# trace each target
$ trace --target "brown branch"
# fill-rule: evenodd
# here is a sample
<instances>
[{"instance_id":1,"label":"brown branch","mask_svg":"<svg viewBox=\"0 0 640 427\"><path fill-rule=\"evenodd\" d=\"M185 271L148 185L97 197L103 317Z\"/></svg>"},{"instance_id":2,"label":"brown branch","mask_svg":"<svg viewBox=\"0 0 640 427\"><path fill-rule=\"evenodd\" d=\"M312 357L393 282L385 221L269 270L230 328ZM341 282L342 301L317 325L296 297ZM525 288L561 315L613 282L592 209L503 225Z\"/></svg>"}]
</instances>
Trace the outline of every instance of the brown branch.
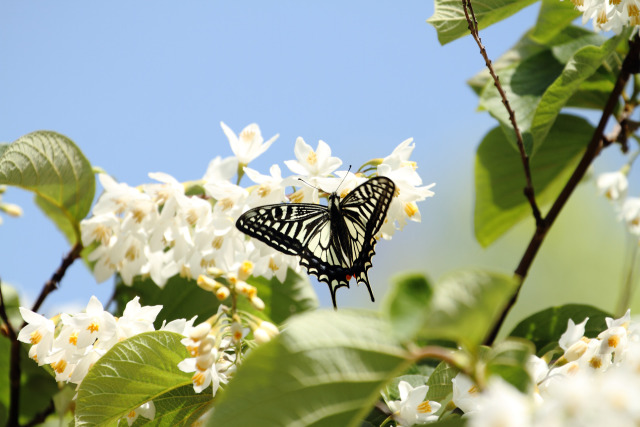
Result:
<instances>
[{"instance_id":1,"label":"brown branch","mask_svg":"<svg viewBox=\"0 0 640 427\"><path fill-rule=\"evenodd\" d=\"M33 312L37 312L47 296L56 289L58 284L62 279L67 270L74 261L79 258L83 247L81 242L77 242L71 250L62 261L60 266L52 276L45 284L37 300L31 309Z\"/></svg>"},{"instance_id":2,"label":"brown branch","mask_svg":"<svg viewBox=\"0 0 640 427\"><path fill-rule=\"evenodd\" d=\"M529 244L518 266L515 271L515 275L520 278L520 284L509 302L503 310L498 321L485 340L485 344L492 345L504 320L516 301L525 278L539 249L547 234L560 212L594 160L603 148L605 127L614 110L617 103L631 75L638 72L640 68L640 36L636 35L629 44L629 51L626 56L623 63L615 85L603 110L600 120L584 153L579 163L541 224L537 226Z\"/></svg>"},{"instance_id":3,"label":"brown branch","mask_svg":"<svg viewBox=\"0 0 640 427\"><path fill-rule=\"evenodd\" d=\"M526 184L523 192L529 203L537 226L541 226L542 220L541 213L535 198L535 193L532 181L529 156L526 152L522 136L516 121L515 113L511 107L505 92L500 83L498 74L496 74L491 61L481 40L479 34L478 24L471 4L471 0L462 0L463 8L470 32L480 49L480 52L483 58L501 98L510 120L515 133L518 148L522 162L525 176Z\"/></svg>"}]
</instances>

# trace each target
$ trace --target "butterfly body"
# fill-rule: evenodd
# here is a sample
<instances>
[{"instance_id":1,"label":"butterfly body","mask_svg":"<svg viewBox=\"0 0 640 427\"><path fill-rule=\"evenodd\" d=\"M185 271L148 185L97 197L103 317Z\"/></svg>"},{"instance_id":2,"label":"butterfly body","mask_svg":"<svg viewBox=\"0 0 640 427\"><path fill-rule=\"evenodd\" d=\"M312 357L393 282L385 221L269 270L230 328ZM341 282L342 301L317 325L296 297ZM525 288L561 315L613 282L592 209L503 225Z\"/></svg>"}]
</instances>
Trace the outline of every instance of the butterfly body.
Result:
<instances>
[{"instance_id":1,"label":"butterfly body","mask_svg":"<svg viewBox=\"0 0 640 427\"><path fill-rule=\"evenodd\" d=\"M327 283L330 289L334 307L336 307L335 293L337 289L344 286L348 288L351 277L355 277L357 281L366 284L373 302L374 298L366 272L371 266L371 259L375 252L376 235L384 221L395 190L395 184L387 177L375 177L358 186L341 201L337 193L330 194L327 206L303 203L286 203L262 206L247 211L238 219L236 226L239 230L286 254L299 256L301 265L307 268L308 273L316 276L318 280Z\"/></svg>"}]
</instances>

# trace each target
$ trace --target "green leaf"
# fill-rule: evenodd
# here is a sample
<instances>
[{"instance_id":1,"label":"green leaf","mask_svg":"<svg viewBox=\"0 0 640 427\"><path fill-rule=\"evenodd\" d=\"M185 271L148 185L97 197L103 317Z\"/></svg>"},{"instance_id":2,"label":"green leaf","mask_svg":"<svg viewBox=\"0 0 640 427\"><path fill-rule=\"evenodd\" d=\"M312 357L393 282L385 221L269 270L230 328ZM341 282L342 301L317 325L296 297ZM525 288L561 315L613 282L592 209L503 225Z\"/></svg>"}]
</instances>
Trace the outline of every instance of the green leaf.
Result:
<instances>
[{"instance_id":1,"label":"green leaf","mask_svg":"<svg viewBox=\"0 0 640 427\"><path fill-rule=\"evenodd\" d=\"M434 14L427 20L436 30L438 34L438 40L443 45L468 34L469 34L468 25L462 5L462 1L458 0L436 0ZM483 29L512 15L523 8L533 3L533 0L486 0L482 2L472 2L473 10L478 23L479 29Z\"/></svg>"},{"instance_id":2,"label":"green leaf","mask_svg":"<svg viewBox=\"0 0 640 427\"><path fill-rule=\"evenodd\" d=\"M317 296L306 274L299 274L289 268L283 284L275 276L270 280L263 277L251 277L247 282L256 287L258 291L258 295L265 303L264 315L277 324L281 324L291 316L315 309L319 306ZM246 304L248 309L249 304Z\"/></svg>"},{"instance_id":3,"label":"green leaf","mask_svg":"<svg viewBox=\"0 0 640 427\"><path fill-rule=\"evenodd\" d=\"M473 348L483 340L517 287L517 282L513 277L491 272L469 270L450 273L437 282L427 317L421 326L420 332L422 337L430 339L437 338L454 341L467 348Z\"/></svg>"},{"instance_id":4,"label":"green leaf","mask_svg":"<svg viewBox=\"0 0 640 427\"><path fill-rule=\"evenodd\" d=\"M593 75L607 57L611 55L621 40L628 38L627 31L618 36L611 38L600 47L592 46L586 46L577 51L569 60L563 69L562 73L544 93L536 110L531 126L531 132L534 145L533 150L539 149L561 110L570 98L585 80Z\"/></svg>"},{"instance_id":5,"label":"green leaf","mask_svg":"<svg viewBox=\"0 0 640 427\"><path fill-rule=\"evenodd\" d=\"M137 335L117 344L95 363L79 387L76 411L76 425L111 425L140 405L150 400L156 405L156 418L163 421L160 425L182 425L194 414L200 414L210 405L212 397L206 390L197 395L191 385L191 375L177 369L177 364L190 355L180 341L182 336L173 332L155 331Z\"/></svg>"},{"instance_id":6,"label":"green leaf","mask_svg":"<svg viewBox=\"0 0 640 427\"><path fill-rule=\"evenodd\" d=\"M509 101L511 108L515 113L517 124L522 136L526 153L532 153L534 142L529 131L539 102L546 89L554 82L563 69L562 64L555 58L550 50L545 50L535 55L526 59L514 66L504 69L499 76L502 87ZM513 149L517 149L515 136L509 116L502 102L502 98L492 82L488 82L480 98L480 107L489 111L492 116L498 120Z\"/></svg>"},{"instance_id":7,"label":"green leaf","mask_svg":"<svg viewBox=\"0 0 640 427\"><path fill-rule=\"evenodd\" d=\"M73 230L72 244L80 240L79 222L89 213L95 191L95 179L89 162L76 145L67 137L51 131L37 131L21 137L6 148L0 155L0 183L20 187L35 193L39 206L47 205L45 211L69 238L69 230ZM67 224L61 226L63 219Z\"/></svg>"},{"instance_id":8,"label":"green leaf","mask_svg":"<svg viewBox=\"0 0 640 427\"><path fill-rule=\"evenodd\" d=\"M531 208L523 193L525 182L522 164L519 154L510 147L503 132L498 128L494 128L484 138L477 150L475 170L475 183L476 197L474 217L475 234L479 243L484 247L489 245L520 221L531 216ZM593 127L584 119L568 115L560 115L549 132L546 142L531 160L530 165L534 188L538 205L543 206L555 200L578 162L593 133Z\"/></svg>"},{"instance_id":9,"label":"green leaf","mask_svg":"<svg viewBox=\"0 0 640 427\"><path fill-rule=\"evenodd\" d=\"M387 294L384 305L385 311L389 318L396 334L401 340L408 340L415 337L420 328L426 321L429 314L428 310L433 291L431 286L423 274L407 274L402 276L397 277L392 280L392 288Z\"/></svg>"},{"instance_id":10,"label":"green leaf","mask_svg":"<svg viewBox=\"0 0 640 427\"><path fill-rule=\"evenodd\" d=\"M134 280L132 286L128 286L119 281L116 288L116 299L118 303L118 313L122 313L127 303L132 300L135 296L139 296L141 305L162 305L163 309L158 315L154 326L158 329L161 325L163 320L169 321L182 318L187 319L198 316L198 323L204 321L217 312L220 303L213 293L204 290L197 286L196 282L176 275L168 280L164 287L160 289L150 278L144 279L137 276Z\"/></svg>"},{"instance_id":11,"label":"green leaf","mask_svg":"<svg viewBox=\"0 0 640 427\"><path fill-rule=\"evenodd\" d=\"M561 110L578 91L582 89L582 83L586 81L605 65L609 67L610 57L616 56L614 51L617 45L628 36L627 32L607 40L591 32L575 27L566 27L546 45L538 45L532 41L527 42L521 41L501 59L497 61L496 71L500 78L501 85L515 114L518 126L522 136L525 150L529 155L533 155L544 142L547 134ZM483 73L473 78L469 83L477 87L481 82L485 84L480 96L480 108L485 109L498 120L510 143L517 150L516 139L510 118L503 104L502 99L492 80L487 78L487 74ZM579 98L572 98L574 102Z\"/></svg>"},{"instance_id":12,"label":"green leaf","mask_svg":"<svg viewBox=\"0 0 640 427\"><path fill-rule=\"evenodd\" d=\"M498 375L518 389L522 392L527 392L531 383L531 378L526 368L529 357L534 353L535 349L530 341L510 339L498 343L487 353L485 362L486 366L487 377L494 375Z\"/></svg>"},{"instance_id":13,"label":"green leaf","mask_svg":"<svg viewBox=\"0 0 640 427\"><path fill-rule=\"evenodd\" d=\"M536 24L530 36L535 41L542 44L550 41L581 14L575 7L571 1L546 0L542 0L541 6Z\"/></svg>"},{"instance_id":14,"label":"green leaf","mask_svg":"<svg viewBox=\"0 0 640 427\"><path fill-rule=\"evenodd\" d=\"M453 391L452 383L451 380L459 373L458 369L452 367L445 362L441 362L436 368L429 378L427 384L429 387L427 398L441 403L451 395Z\"/></svg>"},{"instance_id":15,"label":"green leaf","mask_svg":"<svg viewBox=\"0 0 640 427\"><path fill-rule=\"evenodd\" d=\"M350 426L359 425L379 398L382 386L408 366L410 356L395 340L388 324L378 314L362 311L342 310L338 312L321 310L303 314L291 319L286 329L275 339L257 348L239 368L236 376L229 384L217 405L208 425L213 426L223 425L227 427L260 425L265 426L300 425L329 426Z\"/></svg>"},{"instance_id":16,"label":"green leaf","mask_svg":"<svg viewBox=\"0 0 640 427\"><path fill-rule=\"evenodd\" d=\"M570 304L548 308L536 313L521 321L511 332L509 336L524 338L531 341L535 346L538 352L551 343L557 343L561 335L566 331L569 319L571 319L577 324L581 322L587 317L590 317L585 328L585 336L593 338L607 328L605 318L612 316L608 313L592 306L576 304Z\"/></svg>"}]
</instances>

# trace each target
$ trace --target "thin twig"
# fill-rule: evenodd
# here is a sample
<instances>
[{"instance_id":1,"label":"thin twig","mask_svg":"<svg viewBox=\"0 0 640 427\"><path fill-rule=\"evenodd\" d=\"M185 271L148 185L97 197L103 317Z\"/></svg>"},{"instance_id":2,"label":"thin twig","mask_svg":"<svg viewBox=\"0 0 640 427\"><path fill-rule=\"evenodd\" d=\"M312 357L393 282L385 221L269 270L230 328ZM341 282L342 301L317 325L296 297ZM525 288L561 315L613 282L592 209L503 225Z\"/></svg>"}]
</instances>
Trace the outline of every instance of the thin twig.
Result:
<instances>
[{"instance_id":1,"label":"thin twig","mask_svg":"<svg viewBox=\"0 0 640 427\"><path fill-rule=\"evenodd\" d=\"M81 242L78 242L64 258L60 266L52 276L45 284L39 296L31 310L37 312L47 296L56 289L58 284L62 279L67 270L74 261L79 258L83 247Z\"/></svg>"},{"instance_id":2,"label":"thin twig","mask_svg":"<svg viewBox=\"0 0 640 427\"><path fill-rule=\"evenodd\" d=\"M516 277L521 280L517 290L503 310L499 319L485 340L485 344L489 345L493 343L501 326L517 299L520 290L535 257L546 235L571 195L584 176L588 168L603 148L604 132L607 123L612 114L626 84L632 73L637 73L640 68L640 38L637 34L629 44L629 50L623 63L615 85L603 110L600 120L584 153L579 163L544 219L541 225L537 227L525 252L515 272Z\"/></svg>"},{"instance_id":3,"label":"thin twig","mask_svg":"<svg viewBox=\"0 0 640 427\"><path fill-rule=\"evenodd\" d=\"M479 35L478 24L471 4L471 0L462 0L463 8L470 32L477 44L496 87L501 97L504 106L508 113L513 128L515 133L517 144L522 162L525 176L526 184L523 192L529 203L537 226L541 226L542 220L541 213L536 201L534 188L532 182L529 156L526 152L522 136L516 121L515 113L511 107L505 92L500 83L499 78L494 69Z\"/></svg>"},{"instance_id":4,"label":"thin twig","mask_svg":"<svg viewBox=\"0 0 640 427\"><path fill-rule=\"evenodd\" d=\"M40 412L34 415L34 417L27 423L21 427L30 427L42 424L46 419L50 415L54 413L55 409L53 400L51 400L47 408Z\"/></svg>"}]
</instances>

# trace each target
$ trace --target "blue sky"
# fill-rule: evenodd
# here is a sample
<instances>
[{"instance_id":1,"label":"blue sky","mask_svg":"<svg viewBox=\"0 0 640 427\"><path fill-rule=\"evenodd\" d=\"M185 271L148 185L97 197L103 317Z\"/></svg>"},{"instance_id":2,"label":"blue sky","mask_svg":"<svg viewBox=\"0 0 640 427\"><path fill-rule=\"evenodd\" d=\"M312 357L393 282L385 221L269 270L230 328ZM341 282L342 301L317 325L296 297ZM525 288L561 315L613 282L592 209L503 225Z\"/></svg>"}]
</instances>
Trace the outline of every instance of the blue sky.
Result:
<instances>
[{"instance_id":1,"label":"blue sky","mask_svg":"<svg viewBox=\"0 0 640 427\"><path fill-rule=\"evenodd\" d=\"M157 2L100 2L1 2L0 9L0 139L9 142L33 130L50 129L67 135L79 145L91 162L132 186L149 181L148 172L165 171L180 180L200 179L212 157L232 154L218 123L222 120L237 132L252 121L259 124L265 138L279 132L281 138L251 166L265 173L271 164L293 158L294 141L299 135L314 146L322 138L346 164L359 165L374 157L383 157L408 136L416 139L414 156L425 184L436 182L436 196L421 205L423 224L411 223L391 241L380 243L370 274L377 299L381 300L390 276L409 269L422 271L434 278L453 268L473 266L512 271L523 251L531 229L524 226L489 250L481 250L472 237L473 169L475 146L494 123L486 113L475 112L477 99L464 82L484 66L477 47L469 37L443 47L438 44L435 30L424 21L434 12L432 1L373 2L247 2ZM20 204L26 212L23 219L6 218L0 228L0 278L19 288L26 298L32 301L68 249L66 242L34 205L29 194L11 189L3 200ZM97 285L83 265L76 263L44 307L52 314L65 304L84 306L93 293L105 301L112 290L109 283ZM536 5L481 34L491 57L497 58L535 21ZM371 307L365 288L354 287L338 296L347 305ZM605 205L598 204L595 211L618 241L623 238ZM316 288L324 304L331 304L324 284ZM583 198L593 198L594 190L590 187Z\"/></svg>"}]
</instances>

